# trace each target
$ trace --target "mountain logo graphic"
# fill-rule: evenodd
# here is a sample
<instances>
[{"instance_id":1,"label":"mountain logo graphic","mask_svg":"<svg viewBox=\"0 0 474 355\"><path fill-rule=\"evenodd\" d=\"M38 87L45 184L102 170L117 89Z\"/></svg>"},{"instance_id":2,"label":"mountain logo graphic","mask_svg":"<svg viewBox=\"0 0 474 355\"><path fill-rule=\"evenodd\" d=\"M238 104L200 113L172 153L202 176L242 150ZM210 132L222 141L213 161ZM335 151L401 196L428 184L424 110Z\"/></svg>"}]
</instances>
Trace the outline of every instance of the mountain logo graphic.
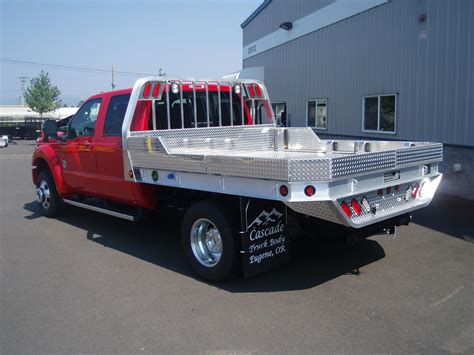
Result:
<instances>
[{"instance_id":1,"label":"mountain logo graphic","mask_svg":"<svg viewBox=\"0 0 474 355\"><path fill-rule=\"evenodd\" d=\"M264 209L260 214L248 227L249 229L252 227L264 226L275 222L283 216L283 213L278 212L274 207L271 212L267 213Z\"/></svg>"}]
</instances>

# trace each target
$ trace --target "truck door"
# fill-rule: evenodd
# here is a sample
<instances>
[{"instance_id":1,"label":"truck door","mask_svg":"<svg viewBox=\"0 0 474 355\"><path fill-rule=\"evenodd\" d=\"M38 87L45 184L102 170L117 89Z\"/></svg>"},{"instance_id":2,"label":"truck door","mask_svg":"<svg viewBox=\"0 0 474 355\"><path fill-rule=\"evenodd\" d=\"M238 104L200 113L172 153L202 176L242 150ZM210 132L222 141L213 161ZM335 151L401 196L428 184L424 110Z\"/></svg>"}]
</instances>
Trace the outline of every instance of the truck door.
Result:
<instances>
[{"instance_id":1,"label":"truck door","mask_svg":"<svg viewBox=\"0 0 474 355\"><path fill-rule=\"evenodd\" d=\"M102 98L93 99L85 103L74 116L68 127L67 140L63 143L58 144L58 153L63 171L63 175L67 185L78 191L85 192L92 192L96 190L97 180L97 171L96 158L92 150L93 143L96 124L100 109Z\"/></svg>"},{"instance_id":2,"label":"truck door","mask_svg":"<svg viewBox=\"0 0 474 355\"><path fill-rule=\"evenodd\" d=\"M133 183L124 180L123 154L122 151L122 125L130 97L130 93L111 97L107 109L102 131L98 136L95 146L98 174L98 187L102 196L120 202L127 203L131 203L135 200Z\"/></svg>"}]
</instances>

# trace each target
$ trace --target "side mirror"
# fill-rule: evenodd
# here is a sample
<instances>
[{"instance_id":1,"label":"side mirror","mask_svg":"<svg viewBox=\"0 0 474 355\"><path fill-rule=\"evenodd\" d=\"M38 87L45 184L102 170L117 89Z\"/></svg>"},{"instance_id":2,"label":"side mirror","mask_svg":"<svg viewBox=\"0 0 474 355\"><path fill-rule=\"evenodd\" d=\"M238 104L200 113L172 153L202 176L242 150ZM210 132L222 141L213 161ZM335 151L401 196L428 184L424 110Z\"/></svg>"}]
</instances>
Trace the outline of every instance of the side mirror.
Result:
<instances>
[{"instance_id":1,"label":"side mirror","mask_svg":"<svg viewBox=\"0 0 474 355\"><path fill-rule=\"evenodd\" d=\"M48 141L50 137L56 137L57 135L57 122L54 120L46 120L43 125L42 132L43 130L44 136L44 141Z\"/></svg>"}]
</instances>

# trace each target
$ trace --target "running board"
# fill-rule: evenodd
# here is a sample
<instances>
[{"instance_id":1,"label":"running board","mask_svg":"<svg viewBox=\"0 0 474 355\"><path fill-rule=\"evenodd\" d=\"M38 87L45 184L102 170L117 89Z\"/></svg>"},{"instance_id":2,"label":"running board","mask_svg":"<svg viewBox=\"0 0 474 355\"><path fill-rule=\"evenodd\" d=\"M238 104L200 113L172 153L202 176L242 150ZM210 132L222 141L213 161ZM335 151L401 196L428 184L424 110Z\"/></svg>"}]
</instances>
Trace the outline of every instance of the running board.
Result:
<instances>
[{"instance_id":1,"label":"running board","mask_svg":"<svg viewBox=\"0 0 474 355\"><path fill-rule=\"evenodd\" d=\"M63 199L64 203L74 206L90 210L108 215L116 217L130 221L138 221L140 218L137 216L127 214L99 207L84 203L79 202L72 200L67 199Z\"/></svg>"}]
</instances>

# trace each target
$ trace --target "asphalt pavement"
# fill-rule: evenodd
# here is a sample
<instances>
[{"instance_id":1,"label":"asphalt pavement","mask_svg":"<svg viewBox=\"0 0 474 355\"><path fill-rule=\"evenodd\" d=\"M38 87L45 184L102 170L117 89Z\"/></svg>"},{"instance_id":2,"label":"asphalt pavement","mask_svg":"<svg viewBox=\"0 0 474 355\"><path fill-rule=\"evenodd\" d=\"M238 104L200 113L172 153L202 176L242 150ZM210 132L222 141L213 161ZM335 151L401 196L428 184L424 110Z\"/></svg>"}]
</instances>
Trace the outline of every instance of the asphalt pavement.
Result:
<instances>
[{"instance_id":1,"label":"asphalt pavement","mask_svg":"<svg viewBox=\"0 0 474 355\"><path fill-rule=\"evenodd\" d=\"M430 207L416 213L412 225L398 229L396 236L374 236L350 248L337 243L304 240L295 245L293 261L288 265L250 279L239 278L217 286L196 279L184 260L179 240L179 219L164 215L154 221L137 224L71 207L58 220L42 217L34 201L34 189L31 179L31 156L35 142L21 140L0 151L0 354L59 353L184 353L238 354L259 353L428 353L439 352L472 354L474 350L474 201L438 193Z\"/></svg>"}]
</instances>

